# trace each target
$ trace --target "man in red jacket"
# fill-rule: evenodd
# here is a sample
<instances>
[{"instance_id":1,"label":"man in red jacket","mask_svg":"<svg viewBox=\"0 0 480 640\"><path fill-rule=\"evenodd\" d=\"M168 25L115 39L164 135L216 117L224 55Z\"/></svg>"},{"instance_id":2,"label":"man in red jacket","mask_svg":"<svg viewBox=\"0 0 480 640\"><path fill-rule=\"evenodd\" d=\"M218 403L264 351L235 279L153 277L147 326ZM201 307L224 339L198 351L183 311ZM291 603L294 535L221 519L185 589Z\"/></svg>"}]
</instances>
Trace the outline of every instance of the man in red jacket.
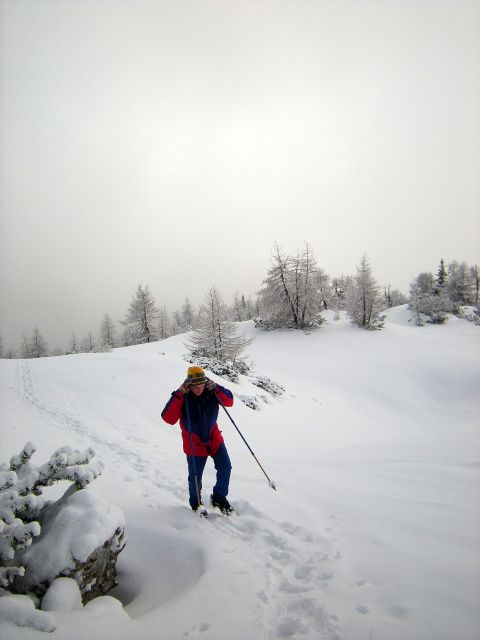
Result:
<instances>
[{"instance_id":1,"label":"man in red jacket","mask_svg":"<svg viewBox=\"0 0 480 640\"><path fill-rule=\"evenodd\" d=\"M231 469L231 462L221 433L217 424L219 408L219 400L227 407L233 406L233 394L227 389L207 378L202 367L192 366L188 370L186 379L172 395L161 414L164 421L173 425L179 420L183 439L183 450L187 456L188 470L189 501L192 509L196 511L201 503L202 476L208 456L213 458L216 471L216 481L211 498L212 507L218 507L223 513L230 514L234 511L227 499Z\"/></svg>"}]
</instances>

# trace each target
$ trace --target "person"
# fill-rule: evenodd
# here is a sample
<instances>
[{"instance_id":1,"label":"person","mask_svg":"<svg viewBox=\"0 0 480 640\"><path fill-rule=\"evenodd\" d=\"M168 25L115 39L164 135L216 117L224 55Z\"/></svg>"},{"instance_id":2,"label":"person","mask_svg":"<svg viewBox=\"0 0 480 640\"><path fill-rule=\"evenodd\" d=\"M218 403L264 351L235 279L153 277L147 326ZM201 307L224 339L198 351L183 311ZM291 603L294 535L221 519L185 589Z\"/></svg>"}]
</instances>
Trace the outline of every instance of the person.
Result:
<instances>
[{"instance_id":1,"label":"person","mask_svg":"<svg viewBox=\"0 0 480 640\"><path fill-rule=\"evenodd\" d=\"M201 498L202 478L208 457L212 456L216 472L216 482L211 495L211 505L230 515L234 510L227 498L232 466L224 440L217 424L220 400L227 408L233 406L233 394L227 389L206 377L204 370L197 366L190 366L187 372L187 377L177 390L172 393L161 414L164 421L172 425L180 422L183 444L183 450L187 457L188 473L189 503L195 512L203 503Z\"/></svg>"}]
</instances>

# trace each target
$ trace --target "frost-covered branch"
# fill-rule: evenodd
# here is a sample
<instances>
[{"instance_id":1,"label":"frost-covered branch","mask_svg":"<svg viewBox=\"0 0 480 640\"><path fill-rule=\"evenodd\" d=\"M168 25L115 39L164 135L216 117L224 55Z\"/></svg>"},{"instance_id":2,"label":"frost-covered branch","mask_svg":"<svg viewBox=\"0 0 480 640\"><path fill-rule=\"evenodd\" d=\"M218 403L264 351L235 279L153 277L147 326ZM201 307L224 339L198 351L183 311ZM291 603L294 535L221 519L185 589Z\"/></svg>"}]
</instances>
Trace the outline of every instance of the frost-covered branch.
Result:
<instances>
[{"instance_id":1,"label":"frost-covered branch","mask_svg":"<svg viewBox=\"0 0 480 640\"><path fill-rule=\"evenodd\" d=\"M90 462L96 453L90 448L81 451L63 447L54 452L48 461L39 467L32 465L31 459L36 449L34 443L28 442L19 453L10 459L9 467L5 464L0 465L0 566L0 586L6 587L17 576L23 575L23 567L5 566L13 561L16 551L30 546L34 537L39 535L41 530L40 525L36 520L47 503L41 495L43 487L49 486L58 481L66 480L74 483L77 489L82 489L103 472L103 464L99 462Z\"/></svg>"}]
</instances>

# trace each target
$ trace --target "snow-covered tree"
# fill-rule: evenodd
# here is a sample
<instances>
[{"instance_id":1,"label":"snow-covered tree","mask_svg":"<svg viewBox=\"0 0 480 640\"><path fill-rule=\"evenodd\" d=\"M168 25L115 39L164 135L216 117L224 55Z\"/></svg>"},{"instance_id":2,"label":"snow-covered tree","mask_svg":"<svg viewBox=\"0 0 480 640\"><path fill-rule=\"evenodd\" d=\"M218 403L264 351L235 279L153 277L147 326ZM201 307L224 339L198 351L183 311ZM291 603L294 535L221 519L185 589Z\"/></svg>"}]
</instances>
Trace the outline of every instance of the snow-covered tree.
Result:
<instances>
[{"instance_id":1,"label":"snow-covered tree","mask_svg":"<svg viewBox=\"0 0 480 640\"><path fill-rule=\"evenodd\" d=\"M218 290L213 285L209 290L201 307L198 325L193 331L186 344L191 356L201 356L214 358L222 362L235 362L247 344L244 338L237 336L235 324L231 320L228 308Z\"/></svg>"},{"instance_id":2,"label":"snow-covered tree","mask_svg":"<svg viewBox=\"0 0 480 640\"><path fill-rule=\"evenodd\" d=\"M0 358L4 358L5 356L5 349L2 337L0 335Z\"/></svg>"},{"instance_id":3,"label":"snow-covered tree","mask_svg":"<svg viewBox=\"0 0 480 640\"><path fill-rule=\"evenodd\" d=\"M245 316L245 300L244 296L239 297L238 293L235 293L232 307L231 312L232 318L234 322L240 322L246 319Z\"/></svg>"},{"instance_id":4,"label":"snow-covered tree","mask_svg":"<svg viewBox=\"0 0 480 640\"><path fill-rule=\"evenodd\" d=\"M85 353L94 353L97 348L96 342L92 332L89 332L85 338L83 338L80 344L80 352Z\"/></svg>"},{"instance_id":5,"label":"snow-covered tree","mask_svg":"<svg viewBox=\"0 0 480 640\"><path fill-rule=\"evenodd\" d=\"M268 329L287 327L301 329L321 324L317 283L318 271L315 258L308 244L306 244L305 248L294 257L285 256L276 244L271 265L260 291L260 318L258 326Z\"/></svg>"},{"instance_id":6,"label":"snow-covered tree","mask_svg":"<svg viewBox=\"0 0 480 640\"><path fill-rule=\"evenodd\" d=\"M369 262L366 256L363 256L347 293L347 312L353 324L366 329L379 329L383 324L383 318L381 315L381 299L378 286L373 276Z\"/></svg>"},{"instance_id":7,"label":"snow-covered tree","mask_svg":"<svg viewBox=\"0 0 480 640\"><path fill-rule=\"evenodd\" d=\"M447 282L447 271L444 260L442 257L436 276L435 283L436 289L440 289L445 287Z\"/></svg>"},{"instance_id":8,"label":"snow-covered tree","mask_svg":"<svg viewBox=\"0 0 480 640\"><path fill-rule=\"evenodd\" d=\"M320 310L325 310L329 309L332 305L332 288L330 278L321 268L317 268L315 278L315 282L316 294Z\"/></svg>"},{"instance_id":9,"label":"snow-covered tree","mask_svg":"<svg viewBox=\"0 0 480 640\"><path fill-rule=\"evenodd\" d=\"M347 293L351 285L352 281L352 276L346 276L342 274L341 276L332 279L331 288L331 304L333 308L336 312L346 309Z\"/></svg>"},{"instance_id":10,"label":"snow-covered tree","mask_svg":"<svg viewBox=\"0 0 480 640\"><path fill-rule=\"evenodd\" d=\"M183 332L187 332L193 329L194 321L194 309L190 302L188 298L186 298L183 306L181 312L181 316L183 328Z\"/></svg>"},{"instance_id":11,"label":"snow-covered tree","mask_svg":"<svg viewBox=\"0 0 480 640\"><path fill-rule=\"evenodd\" d=\"M252 300L251 295L247 300L244 294L240 295L235 293L231 310L231 316L233 321L238 322L249 320L253 319L257 314L255 305Z\"/></svg>"},{"instance_id":12,"label":"snow-covered tree","mask_svg":"<svg viewBox=\"0 0 480 640\"><path fill-rule=\"evenodd\" d=\"M183 333L182 320L180 313L177 309L173 314L172 316L171 331L172 335L177 335L181 333Z\"/></svg>"},{"instance_id":13,"label":"snow-covered tree","mask_svg":"<svg viewBox=\"0 0 480 640\"><path fill-rule=\"evenodd\" d=\"M435 282L433 274L429 272L422 272L417 276L416 281L418 288L419 292L423 294L433 295L435 292Z\"/></svg>"},{"instance_id":14,"label":"snow-covered tree","mask_svg":"<svg viewBox=\"0 0 480 640\"><path fill-rule=\"evenodd\" d=\"M106 313L102 322L100 330L99 343L99 350L103 352L109 352L117 346L117 341L115 327L113 322L111 318L108 313Z\"/></svg>"},{"instance_id":15,"label":"snow-covered tree","mask_svg":"<svg viewBox=\"0 0 480 640\"><path fill-rule=\"evenodd\" d=\"M32 333L30 340L30 358L39 358L48 356L48 347L46 342L40 332L38 328L39 327L35 327Z\"/></svg>"},{"instance_id":16,"label":"snow-covered tree","mask_svg":"<svg viewBox=\"0 0 480 640\"><path fill-rule=\"evenodd\" d=\"M383 301L385 308L390 308L405 304L408 302L408 298L401 293L398 289L392 289L391 285L389 284L384 287Z\"/></svg>"},{"instance_id":17,"label":"snow-covered tree","mask_svg":"<svg viewBox=\"0 0 480 640\"><path fill-rule=\"evenodd\" d=\"M78 353L80 349L76 336L72 333L68 349L67 354L74 354Z\"/></svg>"},{"instance_id":18,"label":"snow-covered tree","mask_svg":"<svg viewBox=\"0 0 480 640\"><path fill-rule=\"evenodd\" d=\"M479 269L477 265L470 267L470 274L472 285L472 292L473 304L477 306L479 305L479 288L480 282L479 273Z\"/></svg>"},{"instance_id":19,"label":"snow-covered tree","mask_svg":"<svg viewBox=\"0 0 480 640\"><path fill-rule=\"evenodd\" d=\"M471 277L471 271L465 262L459 263L454 261L448 265L448 277L446 287L449 299L453 304L455 308L462 305L469 305L473 303L473 289Z\"/></svg>"},{"instance_id":20,"label":"snow-covered tree","mask_svg":"<svg viewBox=\"0 0 480 640\"><path fill-rule=\"evenodd\" d=\"M131 301L130 305L124 320L120 322L128 329L128 339L131 344L140 344L152 342L158 340L158 328L159 312L155 304L154 298L150 292L148 285L144 286L139 283L135 294Z\"/></svg>"},{"instance_id":21,"label":"snow-covered tree","mask_svg":"<svg viewBox=\"0 0 480 640\"><path fill-rule=\"evenodd\" d=\"M159 311L158 330L158 334L159 340L163 340L171 336L171 330L169 318L168 313L165 306L162 306Z\"/></svg>"},{"instance_id":22,"label":"snow-covered tree","mask_svg":"<svg viewBox=\"0 0 480 640\"><path fill-rule=\"evenodd\" d=\"M36 447L29 441L19 454L12 457L9 465L5 463L0 465L0 586L7 587L18 576L24 575L25 568L15 564L15 552L31 545L34 537L39 535L41 531L39 522L37 520L43 509L49 506L42 496L42 488L61 480L69 480L79 488L84 488L103 471L103 463L89 463L95 454L90 448L82 452L66 447L57 450L46 463L39 467L34 466L30 461Z\"/></svg>"},{"instance_id":23,"label":"snow-covered tree","mask_svg":"<svg viewBox=\"0 0 480 640\"><path fill-rule=\"evenodd\" d=\"M445 286L438 286L432 274L428 272L421 272L411 284L410 289L409 307L413 311L416 320L416 324L420 326L424 324L423 316L427 317L428 322L436 324L442 324L446 319L448 313L452 310L452 306L447 294Z\"/></svg>"}]
</instances>

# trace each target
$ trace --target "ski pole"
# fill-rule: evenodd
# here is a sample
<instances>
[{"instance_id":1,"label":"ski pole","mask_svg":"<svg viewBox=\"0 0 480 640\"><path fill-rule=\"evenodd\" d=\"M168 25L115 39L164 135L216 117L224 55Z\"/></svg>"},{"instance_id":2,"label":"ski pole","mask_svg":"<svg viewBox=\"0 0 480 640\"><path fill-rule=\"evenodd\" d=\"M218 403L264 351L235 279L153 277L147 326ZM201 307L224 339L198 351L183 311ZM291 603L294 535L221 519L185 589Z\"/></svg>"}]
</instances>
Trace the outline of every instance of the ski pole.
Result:
<instances>
[{"instance_id":1,"label":"ski pole","mask_svg":"<svg viewBox=\"0 0 480 640\"><path fill-rule=\"evenodd\" d=\"M275 483L271 480L261 464L243 435L223 403L218 394L214 390L214 394L217 400L224 410L232 423L241 437L243 441L252 455L268 481L269 485L272 489L276 490Z\"/></svg>"},{"instance_id":2,"label":"ski pole","mask_svg":"<svg viewBox=\"0 0 480 640\"><path fill-rule=\"evenodd\" d=\"M195 485L197 497L198 508L200 508L201 501L198 480L195 457L194 453L193 440L190 422L189 410L188 405L187 394L184 395L186 413L187 423L187 430L189 434L190 446L192 454L191 453L192 469L193 469Z\"/></svg>"}]
</instances>

